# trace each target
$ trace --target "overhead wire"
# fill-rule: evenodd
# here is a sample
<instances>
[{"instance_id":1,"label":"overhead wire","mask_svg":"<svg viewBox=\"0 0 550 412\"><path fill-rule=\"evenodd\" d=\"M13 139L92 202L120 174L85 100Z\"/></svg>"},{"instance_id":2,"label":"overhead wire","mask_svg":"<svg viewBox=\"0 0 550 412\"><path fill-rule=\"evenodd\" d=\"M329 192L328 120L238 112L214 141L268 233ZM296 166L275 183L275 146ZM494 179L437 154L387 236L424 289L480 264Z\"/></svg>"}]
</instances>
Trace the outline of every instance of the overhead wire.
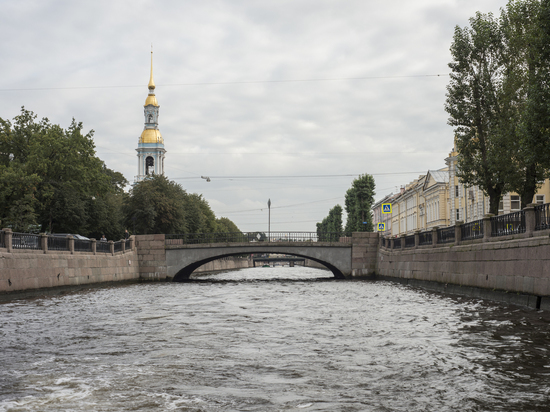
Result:
<instances>
[{"instance_id":1,"label":"overhead wire","mask_svg":"<svg viewBox=\"0 0 550 412\"><path fill-rule=\"evenodd\" d=\"M348 80L380 80L389 79L412 78L443 77L449 76L448 72L443 74L404 75L392 76L371 76L349 77L323 78L290 79L270 80L252 80L238 81L216 82L171 83L155 85L157 87L195 86L253 84L286 83L309 82L347 81ZM62 90L110 89L119 88L142 88L144 85L112 85L110 86L78 86L56 87L13 88L0 89L0 92L23 91L39 91Z\"/></svg>"}]
</instances>

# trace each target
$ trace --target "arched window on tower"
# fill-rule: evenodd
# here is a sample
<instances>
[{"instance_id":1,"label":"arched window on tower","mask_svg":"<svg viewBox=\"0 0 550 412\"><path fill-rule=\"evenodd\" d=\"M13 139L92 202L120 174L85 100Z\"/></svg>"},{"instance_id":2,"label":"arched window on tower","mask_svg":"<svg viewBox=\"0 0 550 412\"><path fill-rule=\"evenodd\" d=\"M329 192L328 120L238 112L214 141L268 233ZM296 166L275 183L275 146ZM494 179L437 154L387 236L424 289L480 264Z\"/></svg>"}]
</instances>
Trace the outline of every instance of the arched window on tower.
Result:
<instances>
[{"instance_id":1,"label":"arched window on tower","mask_svg":"<svg viewBox=\"0 0 550 412\"><path fill-rule=\"evenodd\" d=\"M145 159L146 173L146 175L150 175L154 174L154 161L153 157L149 156Z\"/></svg>"},{"instance_id":2,"label":"arched window on tower","mask_svg":"<svg viewBox=\"0 0 550 412\"><path fill-rule=\"evenodd\" d=\"M148 123L152 123L153 121L153 116L154 115L150 114L148 116Z\"/></svg>"}]
</instances>

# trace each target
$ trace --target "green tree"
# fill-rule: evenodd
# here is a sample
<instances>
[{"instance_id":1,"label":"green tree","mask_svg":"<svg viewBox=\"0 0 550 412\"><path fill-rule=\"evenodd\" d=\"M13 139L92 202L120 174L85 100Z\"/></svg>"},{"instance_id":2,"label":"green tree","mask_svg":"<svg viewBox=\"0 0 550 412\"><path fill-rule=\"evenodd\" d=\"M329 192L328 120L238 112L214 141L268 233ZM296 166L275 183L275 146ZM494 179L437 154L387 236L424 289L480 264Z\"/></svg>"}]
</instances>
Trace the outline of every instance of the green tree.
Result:
<instances>
[{"instance_id":1,"label":"green tree","mask_svg":"<svg viewBox=\"0 0 550 412\"><path fill-rule=\"evenodd\" d=\"M95 149L93 141L93 131L82 134L82 123L78 123L73 119L70 126L66 130L57 125L52 125L46 117L38 122L36 114L22 107L20 114L14 118L13 124L9 121L0 119L0 185L2 192L0 199L0 219L18 230L24 230L30 225L39 224L43 230L54 232L80 233L85 234L92 224L87 206L90 199L104 195L111 190L103 162L95 156Z\"/></svg>"},{"instance_id":2,"label":"green tree","mask_svg":"<svg viewBox=\"0 0 550 412\"><path fill-rule=\"evenodd\" d=\"M348 237L354 232L373 232L372 212L371 209L374 202L375 188L375 182L373 176L367 174L363 174L353 181L351 188L347 190L345 198L345 208L347 215L347 219L344 232Z\"/></svg>"},{"instance_id":3,"label":"green tree","mask_svg":"<svg viewBox=\"0 0 550 412\"><path fill-rule=\"evenodd\" d=\"M225 233L240 233L240 231L236 224L228 218L226 217L222 217L217 219L216 220L216 232Z\"/></svg>"},{"instance_id":4,"label":"green tree","mask_svg":"<svg viewBox=\"0 0 550 412\"><path fill-rule=\"evenodd\" d=\"M511 0L501 14L501 24L505 45L503 64L505 68L503 83L503 106L506 110L506 117L512 120L509 131L516 145L511 161L517 170L511 180L511 189L520 194L522 206L531 203L535 194L550 170L550 159L548 155L550 148L550 35L550 1L528 0Z\"/></svg>"},{"instance_id":5,"label":"green tree","mask_svg":"<svg viewBox=\"0 0 550 412\"><path fill-rule=\"evenodd\" d=\"M466 184L478 186L489 197L490 213L498 214L498 207L502 194L510 189L510 182L515 168L510 159L514 150L514 137L510 132L512 119L508 117L510 113L501 106L504 92L502 87L504 42L503 35L498 23L491 14L482 14L478 12L470 21L470 27L461 28L456 26L451 51L453 59L449 66L452 70L448 87L445 109L450 115L448 123L455 128L457 150L459 154L457 176Z\"/></svg>"},{"instance_id":6,"label":"green tree","mask_svg":"<svg viewBox=\"0 0 550 412\"><path fill-rule=\"evenodd\" d=\"M323 219L321 223L317 223L317 235L319 241L338 241L343 233L343 222L342 218L343 210L340 205L335 205L329 212L328 216Z\"/></svg>"},{"instance_id":7,"label":"green tree","mask_svg":"<svg viewBox=\"0 0 550 412\"><path fill-rule=\"evenodd\" d=\"M157 233L161 234L180 233L184 233L188 232L188 224L185 213L186 199L187 195L184 189L178 184L161 175L154 175L135 184L131 190L124 206L125 220L127 227L135 228L135 234L146 234Z\"/></svg>"}]
</instances>

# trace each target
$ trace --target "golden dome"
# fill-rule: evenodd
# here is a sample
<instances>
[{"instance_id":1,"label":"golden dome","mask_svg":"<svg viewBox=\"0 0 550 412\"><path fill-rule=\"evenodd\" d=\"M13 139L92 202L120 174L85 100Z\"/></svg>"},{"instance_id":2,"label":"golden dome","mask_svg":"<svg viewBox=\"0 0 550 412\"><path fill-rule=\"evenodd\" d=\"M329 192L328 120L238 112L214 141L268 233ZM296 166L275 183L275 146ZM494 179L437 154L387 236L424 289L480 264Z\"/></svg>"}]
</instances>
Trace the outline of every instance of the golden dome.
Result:
<instances>
[{"instance_id":1,"label":"golden dome","mask_svg":"<svg viewBox=\"0 0 550 412\"><path fill-rule=\"evenodd\" d=\"M149 94L146 99L144 106L152 105L156 107L160 107L157 100L155 95L153 94Z\"/></svg>"},{"instance_id":2,"label":"golden dome","mask_svg":"<svg viewBox=\"0 0 550 412\"><path fill-rule=\"evenodd\" d=\"M159 143L164 144L164 143L163 139L159 130L155 129L146 129L142 132L139 143Z\"/></svg>"}]
</instances>

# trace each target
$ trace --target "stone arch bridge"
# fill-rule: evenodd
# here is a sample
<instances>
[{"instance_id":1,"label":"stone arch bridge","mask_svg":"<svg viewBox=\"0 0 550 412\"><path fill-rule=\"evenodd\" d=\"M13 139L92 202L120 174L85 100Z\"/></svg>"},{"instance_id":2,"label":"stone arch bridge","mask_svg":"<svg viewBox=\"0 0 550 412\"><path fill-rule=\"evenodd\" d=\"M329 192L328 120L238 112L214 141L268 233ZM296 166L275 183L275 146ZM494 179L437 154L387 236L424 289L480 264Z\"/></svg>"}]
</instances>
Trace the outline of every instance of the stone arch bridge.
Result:
<instances>
[{"instance_id":1,"label":"stone arch bridge","mask_svg":"<svg viewBox=\"0 0 550 412\"><path fill-rule=\"evenodd\" d=\"M214 238L195 241L191 241L195 235L184 235L180 236L166 235L146 235L136 236L136 243L140 265L140 277L159 280L168 279L175 281L183 281L189 278L194 270L207 263L224 257L255 254L274 253L284 254L307 258L321 264L331 271L336 278L346 278L354 276L365 276L372 275L376 270L378 239L377 233L355 233L349 238L341 238L337 241L327 242L312 238L305 239L293 233L292 236L278 237L277 241L247 241L241 238L236 241Z\"/></svg>"}]
</instances>

